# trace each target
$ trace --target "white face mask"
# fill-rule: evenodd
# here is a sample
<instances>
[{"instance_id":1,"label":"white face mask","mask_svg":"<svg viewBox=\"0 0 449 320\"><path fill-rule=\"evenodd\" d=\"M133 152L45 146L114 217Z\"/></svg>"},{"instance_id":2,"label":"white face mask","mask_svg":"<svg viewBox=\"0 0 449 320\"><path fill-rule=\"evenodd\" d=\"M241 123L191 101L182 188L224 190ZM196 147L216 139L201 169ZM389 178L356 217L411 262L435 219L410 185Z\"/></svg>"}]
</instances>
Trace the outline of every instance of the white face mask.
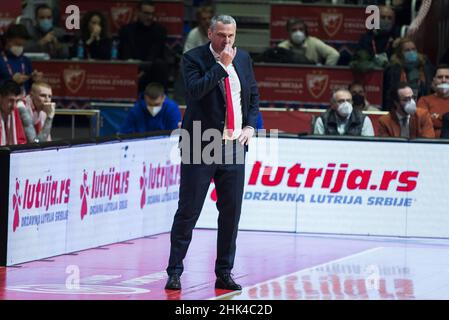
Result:
<instances>
[{"instance_id":1,"label":"white face mask","mask_svg":"<svg viewBox=\"0 0 449 320\"><path fill-rule=\"evenodd\" d=\"M352 104L346 101L346 102L341 103L338 107L337 112L341 117L347 117L352 113L353 109L353 108Z\"/></svg>"},{"instance_id":2,"label":"white face mask","mask_svg":"<svg viewBox=\"0 0 449 320\"><path fill-rule=\"evenodd\" d=\"M151 106L152 107L148 106L147 105L147 110L149 111L152 116L156 116L160 111L162 108L162 106L153 106L155 107Z\"/></svg>"},{"instance_id":3,"label":"white face mask","mask_svg":"<svg viewBox=\"0 0 449 320\"><path fill-rule=\"evenodd\" d=\"M448 97L449 95L449 83L442 83L437 86L438 91L445 97Z\"/></svg>"},{"instance_id":4,"label":"white face mask","mask_svg":"<svg viewBox=\"0 0 449 320\"><path fill-rule=\"evenodd\" d=\"M301 45L305 40L305 34L301 31L300 30L293 32L291 35L292 42L297 45Z\"/></svg>"},{"instance_id":5,"label":"white face mask","mask_svg":"<svg viewBox=\"0 0 449 320\"><path fill-rule=\"evenodd\" d=\"M416 103L413 98L411 101L407 102L405 106L404 105L404 110L407 114L411 115L415 114L416 110Z\"/></svg>"},{"instance_id":6,"label":"white face mask","mask_svg":"<svg viewBox=\"0 0 449 320\"><path fill-rule=\"evenodd\" d=\"M10 49L10 50L14 55L18 57L23 53L24 47L22 46L12 46Z\"/></svg>"}]
</instances>

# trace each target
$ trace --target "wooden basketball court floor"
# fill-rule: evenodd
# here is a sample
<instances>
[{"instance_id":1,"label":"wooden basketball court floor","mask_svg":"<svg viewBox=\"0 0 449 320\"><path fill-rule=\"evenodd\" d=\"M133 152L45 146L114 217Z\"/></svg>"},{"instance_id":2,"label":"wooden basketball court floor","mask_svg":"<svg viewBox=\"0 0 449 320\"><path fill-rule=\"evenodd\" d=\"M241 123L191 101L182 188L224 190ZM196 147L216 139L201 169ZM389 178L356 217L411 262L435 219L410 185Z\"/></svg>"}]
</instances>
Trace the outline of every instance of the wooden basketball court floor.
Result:
<instances>
[{"instance_id":1,"label":"wooden basketball court floor","mask_svg":"<svg viewBox=\"0 0 449 320\"><path fill-rule=\"evenodd\" d=\"M211 299L274 300L333 299L340 300L449 299L449 239L416 239L325 235L240 231L237 241L237 253L233 272L236 279L243 287L242 291L234 292L214 289L215 276L213 271L216 245L216 230L194 230L194 237L184 264L185 271L181 278L183 289L179 291L164 290L166 279L165 269L169 251L169 233L138 239L9 267L0 267L0 299L13 300L23 299L54 300L107 300L139 299L148 300L204 300Z\"/></svg>"}]
</instances>

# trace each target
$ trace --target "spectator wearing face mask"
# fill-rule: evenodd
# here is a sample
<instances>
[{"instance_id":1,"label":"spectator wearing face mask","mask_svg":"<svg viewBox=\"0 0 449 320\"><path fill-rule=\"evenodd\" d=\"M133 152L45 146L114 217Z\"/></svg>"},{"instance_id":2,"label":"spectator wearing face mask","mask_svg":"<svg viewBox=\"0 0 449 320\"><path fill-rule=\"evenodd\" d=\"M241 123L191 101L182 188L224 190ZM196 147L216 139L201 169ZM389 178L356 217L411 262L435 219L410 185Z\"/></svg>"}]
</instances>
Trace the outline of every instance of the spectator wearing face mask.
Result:
<instances>
[{"instance_id":1,"label":"spectator wearing face mask","mask_svg":"<svg viewBox=\"0 0 449 320\"><path fill-rule=\"evenodd\" d=\"M366 98L365 88L363 83L356 81L355 81L349 85L348 89L352 95L353 105L354 109L361 111L380 111L380 107L375 105L371 105Z\"/></svg>"},{"instance_id":2,"label":"spectator wearing face mask","mask_svg":"<svg viewBox=\"0 0 449 320\"><path fill-rule=\"evenodd\" d=\"M390 88L395 84L401 82L407 82L412 89L415 95L419 98L430 93L434 71L434 67L426 57L418 52L414 42L407 38L402 38L396 43L395 52L391 58L391 64L386 69L384 75L384 88ZM386 101L388 107L388 96L384 94L384 104Z\"/></svg>"},{"instance_id":3,"label":"spectator wearing face mask","mask_svg":"<svg viewBox=\"0 0 449 320\"><path fill-rule=\"evenodd\" d=\"M443 115L449 112L449 65L438 65L434 78L435 93L433 94L421 97L418 102L418 108L422 108L427 110L431 116L436 137L440 137L441 130L442 126Z\"/></svg>"},{"instance_id":4,"label":"spectator wearing face mask","mask_svg":"<svg viewBox=\"0 0 449 320\"><path fill-rule=\"evenodd\" d=\"M435 138L435 134L431 118L427 110L421 108L417 108L412 88L406 83L400 83L390 91L390 100L393 104L388 114L384 115L379 118L379 130L378 135L382 137L400 137L413 139L416 138Z\"/></svg>"},{"instance_id":5,"label":"spectator wearing face mask","mask_svg":"<svg viewBox=\"0 0 449 320\"><path fill-rule=\"evenodd\" d=\"M287 30L289 34L289 39L278 44L278 47L293 51L295 59L294 59L297 63L310 64L322 64L332 66L336 65L340 56L339 52L319 39L308 35L308 29L306 24L302 19L293 18L287 21Z\"/></svg>"},{"instance_id":6,"label":"spectator wearing face mask","mask_svg":"<svg viewBox=\"0 0 449 320\"><path fill-rule=\"evenodd\" d=\"M130 110L126 119L119 131L119 133L125 134L134 133L142 133L163 130L173 130L179 128L181 123L181 114L178 105L164 94L164 89L162 85L158 83L150 83L147 86L142 97L135 103L134 107Z\"/></svg>"},{"instance_id":7,"label":"spectator wearing face mask","mask_svg":"<svg viewBox=\"0 0 449 320\"><path fill-rule=\"evenodd\" d=\"M333 93L330 108L316 119L314 127L313 133L319 135L337 135L360 136L374 136L374 131L371 120L359 110L353 108L352 104L353 102L351 93L345 89L339 89Z\"/></svg>"},{"instance_id":8,"label":"spectator wearing face mask","mask_svg":"<svg viewBox=\"0 0 449 320\"><path fill-rule=\"evenodd\" d=\"M28 27L28 32L30 35L30 39L27 43L24 49L25 52L30 52L47 53L52 59L63 59L68 57L69 55L68 45L62 41L65 34L64 29L54 26L53 21L53 16L51 7L46 4L41 4L36 7L35 12L35 24Z\"/></svg>"},{"instance_id":9,"label":"spectator wearing face mask","mask_svg":"<svg viewBox=\"0 0 449 320\"><path fill-rule=\"evenodd\" d=\"M18 24L11 24L5 34L5 38L6 42L4 50L0 54L0 80L13 80L21 87L22 91L28 93L30 89L32 81L38 81L42 79L43 73L32 69L32 64L30 59L23 55L24 47L29 37L28 33L25 26Z\"/></svg>"},{"instance_id":10,"label":"spectator wearing face mask","mask_svg":"<svg viewBox=\"0 0 449 320\"><path fill-rule=\"evenodd\" d=\"M375 68L384 68L388 63L393 51L393 45L394 39L400 35L400 27L395 24L395 12L390 6L381 6L379 9L380 18L379 25L379 29L368 30L359 40L356 52L351 63L351 66L356 69L363 71Z\"/></svg>"}]
</instances>

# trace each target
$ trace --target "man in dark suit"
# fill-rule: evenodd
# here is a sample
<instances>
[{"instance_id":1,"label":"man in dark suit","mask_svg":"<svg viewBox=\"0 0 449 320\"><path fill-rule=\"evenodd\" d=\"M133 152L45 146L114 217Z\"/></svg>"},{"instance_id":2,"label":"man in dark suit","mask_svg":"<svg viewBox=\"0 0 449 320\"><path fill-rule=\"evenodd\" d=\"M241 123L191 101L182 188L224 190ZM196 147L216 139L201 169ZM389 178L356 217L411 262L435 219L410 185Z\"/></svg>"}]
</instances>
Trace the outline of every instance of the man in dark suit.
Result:
<instances>
[{"instance_id":1,"label":"man in dark suit","mask_svg":"<svg viewBox=\"0 0 449 320\"><path fill-rule=\"evenodd\" d=\"M182 123L182 128L187 137L181 135L181 153L182 157L181 172L180 197L171 232L171 249L167 272L169 276L165 289L181 290L180 277L183 271L183 262L192 237L192 232L199 216L212 178L216 184L218 217L217 258L215 264L216 288L231 290L241 290L241 286L235 282L231 275L236 249L236 239L241 208L244 184L244 155L257 123L259 94L252 67L252 62L247 52L233 47L236 33L236 23L232 17L223 15L213 17L208 31L209 43L186 52L182 60L183 75L187 94L186 98L187 106ZM207 137L212 137L212 142L207 144ZM212 143L213 148L211 153L209 147Z\"/></svg>"}]
</instances>

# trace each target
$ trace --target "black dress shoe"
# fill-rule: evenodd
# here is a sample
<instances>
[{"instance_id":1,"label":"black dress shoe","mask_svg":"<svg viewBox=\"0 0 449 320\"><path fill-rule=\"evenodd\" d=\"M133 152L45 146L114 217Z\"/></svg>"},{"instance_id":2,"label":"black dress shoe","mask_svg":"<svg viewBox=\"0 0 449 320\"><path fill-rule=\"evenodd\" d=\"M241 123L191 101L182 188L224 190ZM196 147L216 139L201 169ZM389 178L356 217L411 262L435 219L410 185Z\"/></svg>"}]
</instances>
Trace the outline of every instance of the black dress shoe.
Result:
<instances>
[{"instance_id":1,"label":"black dress shoe","mask_svg":"<svg viewBox=\"0 0 449 320\"><path fill-rule=\"evenodd\" d=\"M235 283L235 282L232 278L231 274L223 274L219 276L218 275L215 284L215 288L219 289L232 290L241 290L242 288L239 284Z\"/></svg>"},{"instance_id":2,"label":"black dress shoe","mask_svg":"<svg viewBox=\"0 0 449 320\"><path fill-rule=\"evenodd\" d=\"M181 287L180 276L176 274L169 276L166 284L165 289L170 290L181 290Z\"/></svg>"}]
</instances>

